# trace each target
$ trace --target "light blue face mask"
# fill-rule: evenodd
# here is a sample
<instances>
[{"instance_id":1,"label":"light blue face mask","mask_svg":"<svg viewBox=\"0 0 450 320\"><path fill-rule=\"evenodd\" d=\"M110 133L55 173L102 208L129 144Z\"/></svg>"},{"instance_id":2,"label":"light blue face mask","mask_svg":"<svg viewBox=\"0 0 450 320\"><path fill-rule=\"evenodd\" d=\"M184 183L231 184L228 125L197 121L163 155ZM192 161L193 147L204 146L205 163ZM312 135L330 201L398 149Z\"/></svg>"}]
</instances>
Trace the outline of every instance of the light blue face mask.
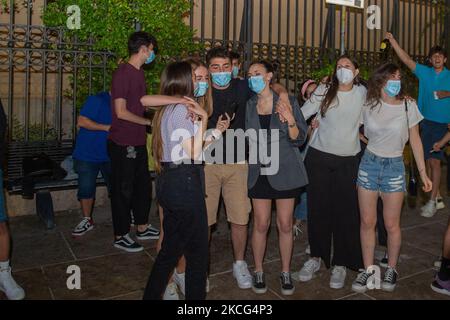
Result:
<instances>
[{"instance_id":1,"label":"light blue face mask","mask_svg":"<svg viewBox=\"0 0 450 320\"><path fill-rule=\"evenodd\" d=\"M395 97L400 93L401 89L401 81L399 80L388 80L388 81L385 87L384 88L385 93L390 97Z\"/></svg>"},{"instance_id":2,"label":"light blue face mask","mask_svg":"<svg viewBox=\"0 0 450 320\"><path fill-rule=\"evenodd\" d=\"M212 80L214 84L220 87L226 87L230 82L232 77L231 72L218 72L216 73L212 73Z\"/></svg>"},{"instance_id":3,"label":"light blue face mask","mask_svg":"<svg viewBox=\"0 0 450 320\"><path fill-rule=\"evenodd\" d=\"M265 88L266 86L263 76L253 76L248 79L249 87L251 90L257 94L261 93Z\"/></svg>"},{"instance_id":4,"label":"light blue face mask","mask_svg":"<svg viewBox=\"0 0 450 320\"><path fill-rule=\"evenodd\" d=\"M151 51L150 55L145 62L145 64L149 64L153 62L155 60L156 56L154 52L155 51Z\"/></svg>"},{"instance_id":5,"label":"light blue face mask","mask_svg":"<svg viewBox=\"0 0 450 320\"><path fill-rule=\"evenodd\" d=\"M239 68L236 66L234 66L232 70L232 74L233 78L237 78L239 74Z\"/></svg>"},{"instance_id":6,"label":"light blue face mask","mask_svg":"<svg viewBox=\"0 0 450 320\"><path fill-rule=\"evenodd\" d=\"M209 86L208 82L196 82L194 93L194 96L198 98L198 97L202 97L205 96L206 93L209 87Z\"/></svg>"}]
</instances>

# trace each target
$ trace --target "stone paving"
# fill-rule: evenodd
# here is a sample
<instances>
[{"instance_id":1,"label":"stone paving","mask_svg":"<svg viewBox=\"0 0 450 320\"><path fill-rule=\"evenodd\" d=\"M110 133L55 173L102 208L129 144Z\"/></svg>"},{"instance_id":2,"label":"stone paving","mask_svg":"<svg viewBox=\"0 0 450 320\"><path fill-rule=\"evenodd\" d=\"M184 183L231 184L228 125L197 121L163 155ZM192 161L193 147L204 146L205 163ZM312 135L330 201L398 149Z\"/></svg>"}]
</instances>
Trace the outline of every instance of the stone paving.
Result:
<instances>
[{"instance_id":1,"label":"stone paving","mask_svg":"<svg viewBox=\"0 0 450 320\"><path fill-rule=\"evenodd\" d=\"M25 288L27 299L123 299L128 300L141 299L143 290L156 255L155 241L143 242L145 251L135 254L124 253L112 247L112 222L109 206L96 208L94 215L96 225L94 229L83 237L75 240L71 235L72 228L80 221L80 211L64 212L58 213L56 217L56 229L47 231L36 216L29 216L12 218L10 223L13 239L12 261L14 278ZM403 244L398 268L400 277L397 288L394 293L390 294L379 291L369 291L365 294L356 294L351 291L351 284L356 276L356 272L348 272L345 288L338 290L330 289L328 285L330 274L323 266L317 277L308 283L296 283L296 291L292 297L281 296L278 277L280 266L276 229L273 225L270 232L265 263L265 269L269 290L265 295L255 295L252 290L242 290L238 288L232 274L232 255L229 229L222 213L219 224L213 235L211 246L210 289L207 299L253 300L276 299L299 299L303 300L320 299L349 299L353 300L398 299L443 299L450 298L436 294L429 287L435 273L432 263L440 257L443 237L449 217L449 209L442 210L432 219L420 218L419 209L424 199L417 199L416 207L406 204L402 216ZM295 243L292 270L297 272L307 258L305 250L307 243L306 231ZM66 272L69 265L78 265L81 269L81 290L68 290L66 284L68 275ZM245 258L252 268L253 262L250 245ZM151 223L158 226L158 219L153 208L151 216ZM378 247L376 256L381 257L384 252ZM5 298L0 292L0 300Z\"/></svg>"}]
</instances>

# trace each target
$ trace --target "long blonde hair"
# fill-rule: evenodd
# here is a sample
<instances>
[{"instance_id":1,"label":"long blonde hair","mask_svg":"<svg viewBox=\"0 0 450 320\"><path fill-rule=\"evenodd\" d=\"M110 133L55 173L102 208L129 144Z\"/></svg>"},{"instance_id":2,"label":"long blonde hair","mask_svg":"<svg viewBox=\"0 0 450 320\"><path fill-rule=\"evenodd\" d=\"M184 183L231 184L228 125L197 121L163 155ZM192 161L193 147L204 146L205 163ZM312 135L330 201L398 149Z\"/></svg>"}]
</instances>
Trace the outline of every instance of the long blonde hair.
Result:
<instances>
[{"instance_id":1,"label":"long blonde hair","mask_svg":"<svg viewBox=\"0 0 450 320\"><path fill-rule=\"evenodd\" d=\"M192 78L193 71L191 65L186 62L175 62L168 65L164 70L161 77L160 94L169 96L180 97L186 96L193 97L194 86ZM161 132L161 124L163 115L167 108L167 106L163 106L156 111L153 121L153 135L152 148L155 161L155 171L159 174L161 171L161 161L163 157L163 144Z\"/></svg>"},{"instance_id":2,"label":"long blonde hair","mask_svg":"<svg viewBox=\"0 0 450 320\"><path fill-rule=\"evenodd\" d=\"M196 99L199 104L207 113L208 117L212 116L213 110L212 87L211 78L209 78L208 83L209 88L204 96L197 98ZM184 61L190 64L194 73L197 68L201 67L205 67L208 71L206 64L199 60L191 57L192 58L186 58Z\"/></svg>"}]
</instances>

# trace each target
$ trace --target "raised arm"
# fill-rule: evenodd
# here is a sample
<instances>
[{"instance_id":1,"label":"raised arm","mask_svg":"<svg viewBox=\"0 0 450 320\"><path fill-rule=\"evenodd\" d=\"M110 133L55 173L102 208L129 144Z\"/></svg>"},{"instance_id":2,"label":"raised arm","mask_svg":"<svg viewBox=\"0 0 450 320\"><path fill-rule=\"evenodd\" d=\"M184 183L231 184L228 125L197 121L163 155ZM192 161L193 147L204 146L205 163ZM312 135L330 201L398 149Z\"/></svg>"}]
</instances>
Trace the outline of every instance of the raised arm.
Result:
<instances>
[{"instance_id":1,"label":"raised arm","mask_svg":"<svg viewBox=\"0 0 450 320\"><path fill-rule=\"evenodd\" d=\"M416 68L416 62L409 56L407 52L402 49L397 41L391 33L387 33L386 36L386 40L387 38L390 42L392 47L401 61L412 71L414 72Z\"/></svg>"}]
</instances>

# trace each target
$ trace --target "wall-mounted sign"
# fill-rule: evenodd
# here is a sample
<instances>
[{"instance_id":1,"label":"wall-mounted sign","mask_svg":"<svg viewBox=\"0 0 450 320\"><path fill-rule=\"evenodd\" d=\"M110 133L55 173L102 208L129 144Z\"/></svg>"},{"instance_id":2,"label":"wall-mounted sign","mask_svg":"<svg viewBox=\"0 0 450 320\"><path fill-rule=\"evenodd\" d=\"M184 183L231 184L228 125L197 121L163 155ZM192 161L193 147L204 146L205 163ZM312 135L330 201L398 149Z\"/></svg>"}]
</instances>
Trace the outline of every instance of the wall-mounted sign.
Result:
<instances>
[{"instance_id":1,"label":"wall-mounted sign","mask_svg":"<svg viewBox=\"0 0 450 320\"><path fill-rule=\"evenodd\" d=\"M340 5L359 8L361 9L364 9L364 0L326 0L326 3Z\"/></svg>"}]
</instances>

